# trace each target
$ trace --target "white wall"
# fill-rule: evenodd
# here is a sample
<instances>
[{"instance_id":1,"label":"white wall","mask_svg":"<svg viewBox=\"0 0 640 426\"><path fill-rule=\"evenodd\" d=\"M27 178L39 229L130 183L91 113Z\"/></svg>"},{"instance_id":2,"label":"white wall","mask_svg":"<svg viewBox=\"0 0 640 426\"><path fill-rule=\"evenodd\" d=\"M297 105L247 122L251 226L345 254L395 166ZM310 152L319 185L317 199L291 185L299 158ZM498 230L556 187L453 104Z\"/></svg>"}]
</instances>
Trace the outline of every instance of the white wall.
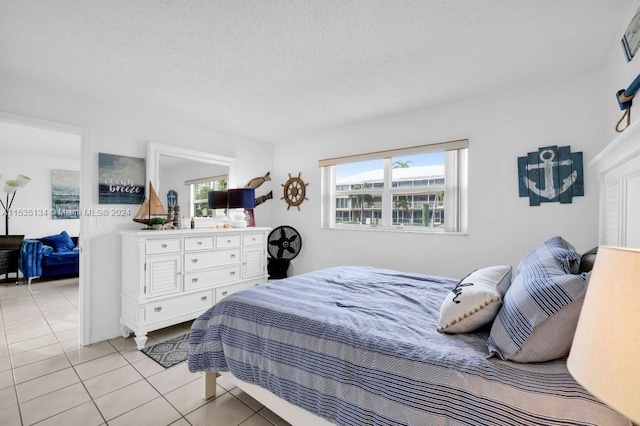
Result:
<instances>
[{"instance_id":1,"label":"white wall","mask_svg":"<svg viewBox=\"0 0 640 426\"><path fill-rule=\"evenodd\" d=\"M598 72L539 87L524 87L518 90L430 109L426 109L303 137L276 145L274 158L275 182L285 182L289 174L301 176L308 184L308 201L303 202L299 211L294 208L287 211L285 202L278 200L274 214L277 223L293 226L301 233L303 244L301 254L294 260L292 272L299 273L330 266L351 264L368 265L456 277L462 277L476 268L498 264L516 265L524 253L547 238L559 234L581 251L586 251L597 244L597 222L598 188L593 171L585 168L585 196L573 198L573 204L546 203L538 207L529 207L528 198L518 197L517 157L550 145L570 145L572 152L583 152L585 164L596 155L600 148L600 125L599 92L585 89L601 86L601 76ZM469 138L469 232L467 236L453 235L384 233L361 230L332 230L320 228L320 178L319 159L456 139Z\"/></svg>"},{"instance_id":2,"label":"white wall","mask_svg":"<svg viewBox=\"0 0 640 426\"><path fill-rule=\"evenodd\" d=\"M177 145L237 158L236 181L240 184L271 170L272 179L256 191L257 197L273 190L274 198L256 209L256 220L260 226L290 225L298 229L304 238L302 252L292 265L291 273L299 273L329 266L349 264L369 265L459 277L478 267L504 263L515 265L525 252L551 235L562 235L580 251L589 249L597 243L597 187L594 174L586 165L613 136L609 134L619 116L614 95L616 90L627 86L638 73L638 59L627 65L618 44L613 46L610 61L603 65L604 71L538 87L526 87L488 97L403 114L370 122L291 139L276 147L216 130L213 122L210 127L197 124L189 117L171 109L132 102L99 104L84 96L59 88L45 87L41 81L25 81L0 74L0 111L87 128L90 132L90 164L83 164L83 179L89 179L93 189L89 207L100 208L97 202L97 164L99 151L145 158L147 141ZM381 233L361 231L324 230L320 228L320 174L317 161L323 158L460 138L469 138L469 234L465 236ZM120 293L120 237L116 231L140 226L127 219L89 217L89 232L83 236L91 257L88 274L82 278L91 292L89 337L93 343L119 334ZM572 204L547 203L538 207L529 207L527 198L518 198L516 158L546 145L570 145L573 151L582 151L585 161L585 197L574 197ZM282 183L299 173L307 184L307 200L298 208L289 209L282 199Z\"/></svg>"},{"instance_id":3,"label":"white wall","mask_svg":"<svg viewBox=\"0 0 640 426\"><path fill-rule=\"evenodd\" d=\"M301 273L329 266L349 264L370 265L457 277L462 277L475 268L502 263L516 265L524 253L551 235L561 235L582 252L598 244L598 186L595 172L586 164L616 136L615 125L622 114L614 93L625 88L640 74L640 50L631 62L626 61L620 41L629 23L640 6L640 0L635 0L611 47L601 71L538 87L523 87L518 90L430 109L400 114L396 116L294 139L277 145L274 156L275 181L285 182L288 173L301 173L308 186L308 197L299 210L286 210L286 204L279 200L273 215L277 223L293 226L302 233L303 250L292 266L292 272ZM329 230L320 228L320 176L317 159L456 139L469 138L469 232L468 236L383 233L360 231ZM518 198L516 158L546 145L570 145L573 151L583 151L586 196L573 198L573 204L546 203L538 207L529 207L527 198ZM632 109L632 122L640 119L640 99Z\"/></svg>"},{"instance_id":4,"label":"white wall","mask_svg":"<svg viewBox=\"0 0 640 426\"><path fill-rule=\"evenodd\" d=\"M212 127L195 124L192 119L170 109L132 102L121 102L110 104L100 104L61 88L45 87L42 82L34 81L28 82L0 74L0 111L89 129L91 164L83 164L83 179L90 179L92 192L89 208L101 208L106 206L98 204L98 152L104 152L144 158L148 141L177 145L237 158L236 175L238 182L245 182L265 169L271 169L272 145L218 131ZM117 231L123 229L135 229L140 226L129 219L87 217L89 224L87 235L83 235L85 251L91 258L88 274L83 274L83 285L88 286L91 300L87 308L90 316L89 338L92 343L119 335L121 258L120 237ZM265 221L269 220L269 212L263 211ZM135 212L137 206L119 206L130 208Z\"/></svg>"},{"instance_id":5,"label":"white wall","mask_svg":"<svg viewBox=\"0 0 640 426\"><path fill-rule=\"evenodd\" d=\"M3 176L2 185L6 179L12 179L18 174L24 174L32 179L24 188L18 189L11 209L26 213L31 212L46 212L47 216L10 216L9 228L10 234L23 235L27 238L37 238L59 233L64 230L72 236L78 236L80 229L80 219L52 219L51 173L52 169L63 170L80 170L80 142L78 137L78 155L76 159L38 156L36 152L26 156L11 153L0 155L0 170ZM4 217L2 217L2 224L0 228L4 232ZM6 201L6 194L2 192L3 202Z\"/></svg>"}]
</instances>

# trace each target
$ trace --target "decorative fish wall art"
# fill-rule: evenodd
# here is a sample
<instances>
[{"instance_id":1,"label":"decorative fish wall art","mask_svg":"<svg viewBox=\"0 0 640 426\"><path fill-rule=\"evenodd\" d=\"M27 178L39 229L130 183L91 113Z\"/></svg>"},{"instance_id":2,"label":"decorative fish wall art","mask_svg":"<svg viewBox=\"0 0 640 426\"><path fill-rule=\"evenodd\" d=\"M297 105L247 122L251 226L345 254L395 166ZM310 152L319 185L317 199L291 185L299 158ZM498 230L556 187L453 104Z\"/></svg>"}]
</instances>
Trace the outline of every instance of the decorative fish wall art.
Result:
<instances>
[{"instance_id":1,"label":"decorative fish wall art","mask_svg":"<svg viewBox=\"0 0 640 426\"><path fill-rule=\"evenodd\" d=\"M268 200L273 199L273 193L271 190L268 194L255 198L255 205L257 206L267 201Z\"/></svg>"},{"instance_id":2,"label":"decorative fish wall art","mask_svg":"<svg viewBox=\"0 0 640 426\"><path fill-rule=\"evenodd\" d=\"M271 180L270 176L270 172L267 172L264 176L251 179L245 186L245 188L251 188L256 189L260 186L266 181L270 181Z\"/></svg>"},{"instance_id":3,"label":"decorative fish wall art","mask_svg":"<svg viewBox=\"0 0 640 426\"><path fill-rule=\"evenodd\" d=\"M539 149L535 152L531 152L526 155L518 158L519 197L529 197L529 206L538 206L542 203L550 202L571 203L574 196L584 196L583 159L582 152L571 153L570 146L547 146Z\"/></svg>"},{"instance_id":4,"label":"decorative fish wall art","mask_svg":"<svg viewBox=\"0 0 640 426\"><path fill-rule=\"evenodd\" d=\"M270 176L270 172L267 172L264 176L251 179L245 186L245 188L251 188L256 189L261 186L265 182L271 180ZM261 204L268 200L273 198L273 194L271 190L270 192L265 195L255 198L255 205L256 207Z\"/></svg>"}]
</instances>

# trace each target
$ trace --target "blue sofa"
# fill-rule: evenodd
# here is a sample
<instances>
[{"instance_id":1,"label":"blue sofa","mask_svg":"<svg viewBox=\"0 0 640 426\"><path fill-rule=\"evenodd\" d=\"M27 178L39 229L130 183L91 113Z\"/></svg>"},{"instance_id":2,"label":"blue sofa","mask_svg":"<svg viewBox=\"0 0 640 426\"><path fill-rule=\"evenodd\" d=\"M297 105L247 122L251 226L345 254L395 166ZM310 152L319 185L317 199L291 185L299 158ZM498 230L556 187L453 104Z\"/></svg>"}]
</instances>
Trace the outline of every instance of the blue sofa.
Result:
<instances>
[{"instance_id":1,"label":"blue sofa","mask_svg":"<svg viewBox=\"0 0 640 426\"><path fill-rule=\"evenodd\" d=\"M62 276L77 276L79 273L79 250L77 246L78 238L69 236L65 230L58 234L38 239L26 239L22 242L19 266L21 271L25 277L29 278L29 285L33 278L39 277L44 278Z\"/></svg>"}]
</instances>

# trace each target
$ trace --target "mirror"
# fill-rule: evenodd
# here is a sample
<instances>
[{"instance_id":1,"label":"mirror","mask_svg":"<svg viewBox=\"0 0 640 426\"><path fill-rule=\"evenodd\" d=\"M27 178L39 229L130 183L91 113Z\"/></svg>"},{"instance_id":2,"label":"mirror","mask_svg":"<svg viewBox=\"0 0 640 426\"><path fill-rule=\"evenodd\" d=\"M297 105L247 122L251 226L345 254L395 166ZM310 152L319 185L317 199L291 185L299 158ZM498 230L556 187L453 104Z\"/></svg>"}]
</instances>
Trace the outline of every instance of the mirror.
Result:
<instances>
[{"instance_id":1,"label":"mirror","mask_svg":"<svg viewBox=\"0 0 640 426\"><path fill-rule=\"evenodd\" d=\"M151 181L163 205L168 207L167 195L170 190L177 192L177 202L180 207L180 216L187 219L191 218L191 198L190 189L186 182L192 182L207 178L226 179L228 188L235 188L234 174L235 158L174 146L149 142L147 148L147 173L148 181ZM206 218L196 219L201 226Z\"/></svg>"}]
</instances>

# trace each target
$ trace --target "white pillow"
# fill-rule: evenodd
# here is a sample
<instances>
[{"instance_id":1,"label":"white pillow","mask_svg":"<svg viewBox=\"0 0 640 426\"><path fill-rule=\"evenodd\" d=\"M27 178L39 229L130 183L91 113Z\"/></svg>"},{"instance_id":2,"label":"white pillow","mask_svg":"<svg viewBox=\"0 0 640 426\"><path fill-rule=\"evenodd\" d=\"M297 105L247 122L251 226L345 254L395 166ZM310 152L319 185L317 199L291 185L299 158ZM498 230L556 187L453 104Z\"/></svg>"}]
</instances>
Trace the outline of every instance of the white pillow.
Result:
<instances>
[{"instance_id":1,"label":"white pillow","mask_svg":"<svg viewBox=\"0 0 640 426\"><path fill-rule=\"evenodd\" d=\"M449 333L464 333L473 331L494 320L502 304L502 299L511 282L512 267L508 265L500 265L479 269L473 272L459 282L453 290L446 297L441 307L438 327L438 331Z\"/></svg>"}]
</instances>

